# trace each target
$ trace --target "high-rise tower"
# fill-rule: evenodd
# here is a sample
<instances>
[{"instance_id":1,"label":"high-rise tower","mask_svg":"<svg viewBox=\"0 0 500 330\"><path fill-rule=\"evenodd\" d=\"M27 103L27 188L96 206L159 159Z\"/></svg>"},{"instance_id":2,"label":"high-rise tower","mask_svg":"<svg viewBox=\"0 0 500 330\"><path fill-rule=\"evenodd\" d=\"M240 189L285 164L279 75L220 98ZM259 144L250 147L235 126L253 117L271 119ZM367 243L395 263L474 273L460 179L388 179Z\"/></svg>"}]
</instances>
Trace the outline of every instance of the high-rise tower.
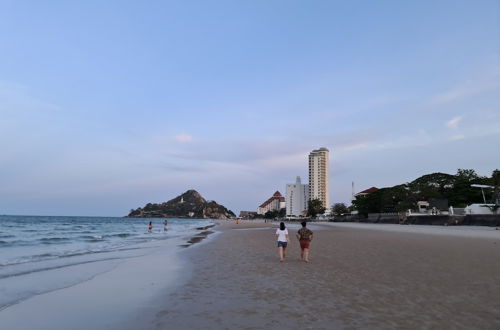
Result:
<instances>
[{"instance_id":1,"label":"high-rise tower","mask_svg":"<svg viewBox=\"0 0 500 330\"><path fill-rule=\"evenodd\" d=\"M306 184L302 184L299 176L297 176L295 184L286 184L286 216L305 216L308 207L309 193L309 186Z\"/></svg>"},{"instance_id":2,"label":"high-rise tower","mask_svg":"<svg viewBox=\"0 0 500 330\"><path fill-rule=\"evenodd\" d=\"M317 150L313 150L309 155L309 199L319 199L322 203L324 208L330 209L329 192L329 150L323 147Z\"/></svg>"}]
</instances>

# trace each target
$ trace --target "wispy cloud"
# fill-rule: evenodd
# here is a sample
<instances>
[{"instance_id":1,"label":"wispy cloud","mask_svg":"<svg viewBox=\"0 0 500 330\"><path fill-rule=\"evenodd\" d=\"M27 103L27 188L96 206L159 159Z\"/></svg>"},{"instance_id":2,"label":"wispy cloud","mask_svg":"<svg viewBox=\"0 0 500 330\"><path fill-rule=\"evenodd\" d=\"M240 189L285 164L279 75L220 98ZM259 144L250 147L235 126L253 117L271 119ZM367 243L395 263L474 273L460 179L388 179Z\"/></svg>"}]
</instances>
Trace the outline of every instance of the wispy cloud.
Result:
<instances>
[{"instance_id":1,"label":"wispy cloud","mask_svg":"<svg viewBox=\"0 0 500 330\"><path fill-rule=\"evenodd\" d=\"M185 134L179 134L174 137L175 140L180 143L188 143L192 142L193 138L191 135Z\"/></svg>"},{"instance_id":2,"label":"wispy cloud","mask_svg":"<svg viewBox=\"0 0 500 330\"><path fill-rule=\"evenodd\" d=\"M456 135L452 136L448 139L451 141L457 141L465 139L465 136L463 135Z\"/></svg>"},{"instance_id":3,"label":"wispy cloud","mask_svg":"<svg viewBox=\"0 0 500 330\"><path fill-rule=\"evenodd\" d=\"M410 135L408 131L406 135L394 136L390 138L383 140L375 144L374 148L379 150L390 149L405 149L424 146L434 143L436 139L435 138L432 133L426 130L419 130Z\"/></svg>"},{"instance_id":4,"label":"wispy cloud","mask_svg":"<svg viewBox=\"0 0 500 330\"><path fill-rule=\"evenodd\" d=\"M447 121L445 124L448 128L455 129L456 129L461 121L462 121L463 117L464 116L457 116Z\"/></svg>"},{"instance_id":5,"label":"wispy cloud","mask_svg":"<svg viewBox=\"0 0 500 330\"><path fill-rule=\"evenodd\" d=\"M5 115L12 115L21 116L24 114L36 114L42 112L51 112L61 110L59 106L41 99L33 95L33 94L27 86L19 84L0 81L0 114Z\"/></svg>"},{"instance_id":6,"label":"wispy cloud","mask_svg":"<svg viewBox=\"0 0 500 330\"><path fill-rule=\"evenodd\" d=\"M500 91L500 75L497 70L492 69L489 73L475 79L470 79L459 85L449 89L434 96L431 100L431 105L443 105L459 101L471 97L479 95L483 93L495 91Z\"/></svg>"},{"instance_id":7,"label":"wispy cloud","mask_svg":"<svg viewBox=\"0 0 500 330\"><path fill-rule=\"evenodd\" d=\"M366 142L358 142L360 143L355 143L344 145L337 147L335 148L337 149L345 151L352 151L357 150L364 149L369 147L369 144Z\"/></svg>"}]
</instances>

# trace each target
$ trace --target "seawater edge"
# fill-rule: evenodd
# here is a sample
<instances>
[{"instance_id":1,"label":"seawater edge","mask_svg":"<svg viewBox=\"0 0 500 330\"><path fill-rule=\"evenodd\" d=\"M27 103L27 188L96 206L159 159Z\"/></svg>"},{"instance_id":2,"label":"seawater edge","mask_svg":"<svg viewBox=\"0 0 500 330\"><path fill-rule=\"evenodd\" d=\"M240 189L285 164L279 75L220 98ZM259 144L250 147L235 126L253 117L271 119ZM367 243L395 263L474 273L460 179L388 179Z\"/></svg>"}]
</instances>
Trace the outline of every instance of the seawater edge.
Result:
<instances>
[{"instance_id":1,"label":"seawater edge","mask_svg":"<svg viewBox=\"0 0 500 330\"><path fill-rule=\"evenodd\" d=\"M4 301L3 309L0 313L0 323L7 322L9 315L14 315L16 310L23 310L30 313L31 300L37 301L49 299L49 303L43 303L45 311L50 314L50 306L57 306L57 297L66 295L65 291L74 292L76 297L82 294L79 287L96 287L98 283L106 282L106 277L112 285L103 284L102 287L112 286L119 291L126 292L135 291L134 301L146 301L157 291L146 291L142 282L153 284L160 291L171 285L184 276L179 276L175 273L180 269L183 262L179 255L182 245L193 237L199 235L200 230L195 229L202 224L211 224L212 220L202 220L187 230L169 239L153 240L135 245L131 248L102 253L109 257L98 260L88 260L76 264L56 265L51 269L43 269L32 272L28 270L23 274L8 276L0 280L3 286L10 289L8 296L9 301ZM137 267L145 270L141 275L131 278L129 274L135 272ZM23 292L14 292L18 289L38 287L23 296ZM141 286L144 292L136 291ZM28 263L17 266L28 267ZM30 328L28 324L24 324L23 328ZM99 292L96 298L103 298ZM144 262L149 259L150 264ZM88 258L88 255L79 257ZM58 260L49 260L53 263ZM4 272L7 267L2 267ZM54 286L54 282L58 283ZM12 325L16 325L15 321Z\"/></svg>"}]
</instances>

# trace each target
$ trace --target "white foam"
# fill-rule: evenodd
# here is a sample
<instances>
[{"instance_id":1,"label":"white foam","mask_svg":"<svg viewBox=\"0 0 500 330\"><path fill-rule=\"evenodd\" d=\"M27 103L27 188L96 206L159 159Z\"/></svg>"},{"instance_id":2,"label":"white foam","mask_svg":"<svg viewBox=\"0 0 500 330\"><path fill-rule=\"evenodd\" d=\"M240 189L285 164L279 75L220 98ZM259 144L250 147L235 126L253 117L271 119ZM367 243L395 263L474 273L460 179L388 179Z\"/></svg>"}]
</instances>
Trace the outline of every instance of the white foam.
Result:
<instances>
[{"instance_id":1,"label":"white foam","mask_svg":"<svg viewBox=\"0 0 500 330\"><path fill-rule=\"evenodd\" d=\"M104 329L119 329L123 322L132 318L142 309L146 309L155 295L161 295L170 287L175 285L180 280L182 264L178 254L180 250L175 246L181 243L182 239L178 239L152 242L145 255L81 265L77 269L81 276L90 275L87 280L68 287L37 295L0 311L0 323L4 329ZM53 273L50 280L65 279L69 280L75 273L68 273L71 268L64 268ZM36 284L37 278L33 277L30 282L25 284Z\"/></svg>"}]
</instances>

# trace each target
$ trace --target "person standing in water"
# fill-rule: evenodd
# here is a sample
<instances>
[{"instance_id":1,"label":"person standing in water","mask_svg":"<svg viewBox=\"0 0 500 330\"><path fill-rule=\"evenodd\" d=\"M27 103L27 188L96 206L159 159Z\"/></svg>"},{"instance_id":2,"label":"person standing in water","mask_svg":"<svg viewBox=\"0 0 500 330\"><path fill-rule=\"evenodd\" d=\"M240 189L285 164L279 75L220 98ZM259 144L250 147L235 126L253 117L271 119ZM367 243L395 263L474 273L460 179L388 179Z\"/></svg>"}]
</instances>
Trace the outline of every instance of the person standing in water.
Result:
<instances>
[{"instance_id":1,"label":"person standing in water","mask_svg":"<svg viewBox=\"0 0 500 330\"><path fill-rule=\"evenodd\" d=\"M164 231L167 231L168 230L167 225L168 227L168 222L166 219L164 222Z\"/></svg>"},{"instance_id":2,"label":"person standing in water","mask_svg":"<svg viewBox=\"0 0 500 330\"><path fill-rule=\"evenodd\" d=\"M279 251L280 262L283 262L286 255L286 249L289 238L288 230L286 228L284 222L280 222L280 227L276 230L277 244Z\"/></svg>"},{"instance_id":3,"label":"person standing in water","mask_svg":"<svg viewBox=\"0 0 500 330\"><path fill-rule=\"evenodd\" d=\"M152 221L150 221L148 227L148 232L150 232L151 233L153 228Z\"/></svg>"},{"instance_id":4,"label":"person standing in water","mask_svg":"<svg viewBox=\"0 0 500 330\"><path fill-rule=\"evenodd\" d=\"M296 236L299 241L301 249L301 260L306 261L304 262L309 262L309 252L310 244L313 238L313 232L307 228L306 227L306 221L301 222L302 228L297 232Z\"/></svg>"}]
</instances>

